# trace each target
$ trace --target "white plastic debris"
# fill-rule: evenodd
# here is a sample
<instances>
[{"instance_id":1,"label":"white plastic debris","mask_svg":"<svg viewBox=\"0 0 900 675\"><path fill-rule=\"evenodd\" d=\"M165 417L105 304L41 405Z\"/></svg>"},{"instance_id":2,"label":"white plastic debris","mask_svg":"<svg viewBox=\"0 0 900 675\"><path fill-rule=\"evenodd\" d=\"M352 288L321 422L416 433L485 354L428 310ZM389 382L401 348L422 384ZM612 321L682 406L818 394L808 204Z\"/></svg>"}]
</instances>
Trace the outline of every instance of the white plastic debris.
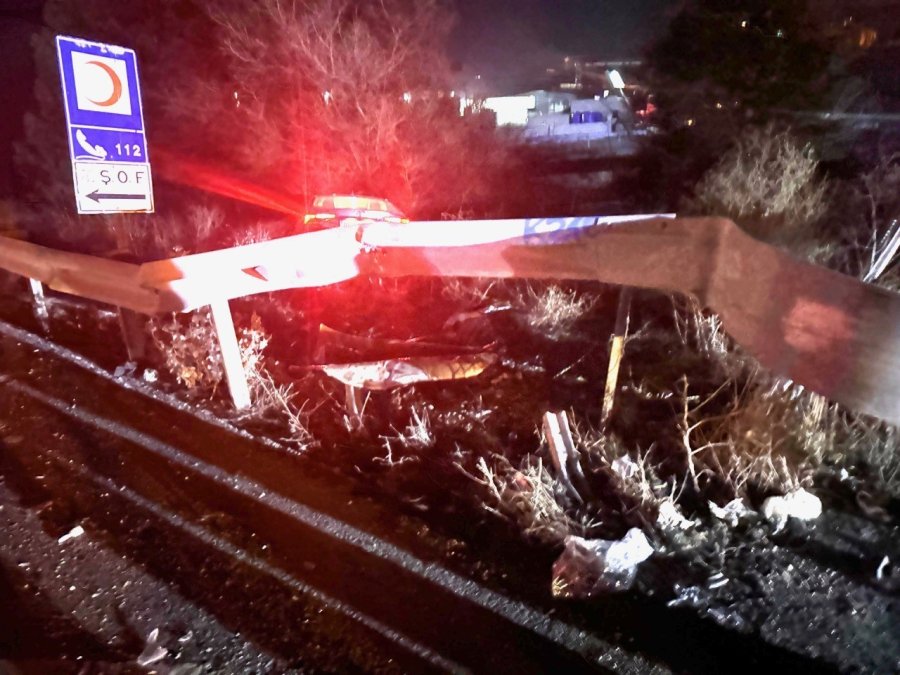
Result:
<instances>
[{"instance_id":1,"label":"white plastic debris","mask_svg":"<svg viewBox=\"0 0 900 675\"><path fill-rule=\"evenodd\" d=\"M880 581L884 580L888 576L890 576L890 560L888 556L884 556L876 571L876 580Z\"/></svg>"},{"instance_id":2,"label":"white plastic debris","mask_svg":"<svg viewBox=\"0 0 900 675\"><path fill-rule=\"evenodd\" d=\"M611 470L624 480L626 480L637 474L639 470L638 466L630 456L626 455L615 459L611 464Z\"/></svg>"},{"instance_id":3,"label":"white plastic debris","mask_svg":"<svg viewBox=\"0 0 900 675\"><path fill-rule=\"evenodd\" d=\"M729 579L721 572L717 572L712 574L707 581L707 589L714 590L723 587L729 583Z\"/></svg>"},{"instance_id":4,"label":"white plastic debris","mask_svg":"<svg viewBox=\"0 0 900 675\"><path fill-rule=\"evenodd\" d=\"M672 499L664 499L659 506L656 524L664 531L685 531L693 527L695 523L683 515Z\"/></svg>"},{"instance_id":5,"label":"white plastic debris","mask_svg":"<svg viewBox=\"0 0 900 675\"><path fill-rule=\"evenodd\" d=\"M139 666L146 667L162 661L169 654L168 650L158 644L160 632L157 627L148 635L144 650L138 656L136 660Z\"/></svg>"},{"instance_id":6,"label":"white plastic debris","mask_svg":"<svg viewBox=\"0 0 900 675\"><path fill-rule=\"evenodd\" d=\"M587 598L599 593L627 590L633 584L639 564L651 556L653 549L643 532L637 528L631 528L621 540L589 540L574 536L567 537L564 550L553 566L553 594L558 597L577 598Z\"/></svg>"},{"instance_id":7,"label":"white plastic debris","mask_svg":"<svg viewBox=\"0 0 900 675\"><path fill-rule=\"evenodd\" d=\"M58 543L62 544L70 540L78 537L84 534L84 530L82 526L79 525L74 527L67 533L63 535L58 539Z\"/></svg>"},{"instance_id":8,"label":"white plastic debris","mask_svg":"<svg viewBox=\"0 0 900 675\"><path fill-rule=\"evenodd\" d=\"M150 383L155 383L158 379L158 372L154 369L148 369L150 368L144 370L143 375L143 381Z\"/></svg>"},{"instance_id":9,"label":"white plastic debris","mask_svg":"<svg viewBox=\"0 0 900 675\"><path fill-rule=\"evenodd\" d=\"M714 518L724 522L731 527L736 527L741 521L749 516L752 516L755 512L746 505L742 499L738 498L727 503L724 507L720 507L711 501L708 503L710 511Z\"/></svg>"},{"instance_id":10,"label":"white plastic debris","mask_svg":"<svg viewBox=\"0 0 900 675\"><path fill-rule=\"evenodd\" d=\"M821 499L804 489L800 488L782 496L775 496L767 498L763 503L761 512L764 517L776 526L777 531L783 528L789 518L794 518L805 521L817 519L822 513Z\"/></svg>"}]
</instances>

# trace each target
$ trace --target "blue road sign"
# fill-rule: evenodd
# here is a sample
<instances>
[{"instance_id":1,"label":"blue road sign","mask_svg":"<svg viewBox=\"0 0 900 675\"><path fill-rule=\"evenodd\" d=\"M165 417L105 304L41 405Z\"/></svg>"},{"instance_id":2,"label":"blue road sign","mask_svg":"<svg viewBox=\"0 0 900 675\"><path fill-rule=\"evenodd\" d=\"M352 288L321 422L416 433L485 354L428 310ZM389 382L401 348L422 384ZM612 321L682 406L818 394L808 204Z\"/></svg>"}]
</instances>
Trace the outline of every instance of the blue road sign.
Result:
<instances>
[{"instance_id":1,"label":"blue road sign","mask_svg":"<svg viewBox=\"0 0 900 675\"><path fill-rule=\"evenodd\" d=\"M78 213L153 212L152 182L144 127L136 56L134 50L58 35L56 41L63 92Z\"/></svg>"}]
</instances>

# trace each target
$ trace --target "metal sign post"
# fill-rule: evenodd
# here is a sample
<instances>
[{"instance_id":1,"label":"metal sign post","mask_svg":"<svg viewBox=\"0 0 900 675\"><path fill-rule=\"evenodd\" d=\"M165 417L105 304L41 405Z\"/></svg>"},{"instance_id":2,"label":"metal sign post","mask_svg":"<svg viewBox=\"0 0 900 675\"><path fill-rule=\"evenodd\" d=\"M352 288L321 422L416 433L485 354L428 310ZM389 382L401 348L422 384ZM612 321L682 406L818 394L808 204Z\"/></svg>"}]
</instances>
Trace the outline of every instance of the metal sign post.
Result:
<instances>
[{"instance_id":1,"label":"metal sign post","mask_svg":"<svg viewBox=\"0 0 900 675\"><path fill-rule=\"evenodd\" d=\"M94 214L153 211L152 181L145 134L135 51L129 49L57 35L56 42L64 99L77 209L79 214Z\"/></svg>"}]
</instances>

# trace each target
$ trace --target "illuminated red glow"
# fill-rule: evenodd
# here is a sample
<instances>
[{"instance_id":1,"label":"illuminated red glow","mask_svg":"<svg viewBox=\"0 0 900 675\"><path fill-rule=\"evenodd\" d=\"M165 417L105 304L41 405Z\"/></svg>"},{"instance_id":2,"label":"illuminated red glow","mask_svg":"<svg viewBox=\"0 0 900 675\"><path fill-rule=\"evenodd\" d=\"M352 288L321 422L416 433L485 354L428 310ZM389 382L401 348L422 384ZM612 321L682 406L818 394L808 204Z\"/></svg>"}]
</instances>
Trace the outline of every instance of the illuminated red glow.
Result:
<instances>
[{"instance_id":1,"label":"illuminated red glow","mask_svg":"<svg viewBox=\"0 0 900 675\"><path fill-rule=\"evenodd\" d=\"M169 181L217 194L282 213L300 217L306 214L306 206L302 199L257 185L216 168L211 167L198 161L184 158L163 148L154 146L153 151L154 170L163 178Z\"/></svg>"}]
</instances>

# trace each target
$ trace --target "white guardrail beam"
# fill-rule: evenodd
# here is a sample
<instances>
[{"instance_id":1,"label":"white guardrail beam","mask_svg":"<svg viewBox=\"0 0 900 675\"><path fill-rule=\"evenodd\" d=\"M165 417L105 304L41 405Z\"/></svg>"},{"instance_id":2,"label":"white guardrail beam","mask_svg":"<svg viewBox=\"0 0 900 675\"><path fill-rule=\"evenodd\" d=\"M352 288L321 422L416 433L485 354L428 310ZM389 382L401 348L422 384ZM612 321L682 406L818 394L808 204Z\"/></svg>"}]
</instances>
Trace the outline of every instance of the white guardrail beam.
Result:
<instances>
[{"instance_id":1,"label":"white guardrail beam","mask_svg":"<svg viewBox=\"0 0 900 675\"><path fill-rule=\"evenodd\" d=\"M648 216L422 222L400 226L372 224L359 231L334 229L146 264L140 266L53 250L14 240L0 240L0 268L43 282L48 287L147 313L190 310L232 298L289 288L329 285L362 274L377 276L439 276L593 280L691 295L719 314L728 333L770 370L849 407L900 425L900 295L793 258L776 248L753 239L728 220L717 218L674 218L666 216Z\"/></svg>"}]
</instances>

